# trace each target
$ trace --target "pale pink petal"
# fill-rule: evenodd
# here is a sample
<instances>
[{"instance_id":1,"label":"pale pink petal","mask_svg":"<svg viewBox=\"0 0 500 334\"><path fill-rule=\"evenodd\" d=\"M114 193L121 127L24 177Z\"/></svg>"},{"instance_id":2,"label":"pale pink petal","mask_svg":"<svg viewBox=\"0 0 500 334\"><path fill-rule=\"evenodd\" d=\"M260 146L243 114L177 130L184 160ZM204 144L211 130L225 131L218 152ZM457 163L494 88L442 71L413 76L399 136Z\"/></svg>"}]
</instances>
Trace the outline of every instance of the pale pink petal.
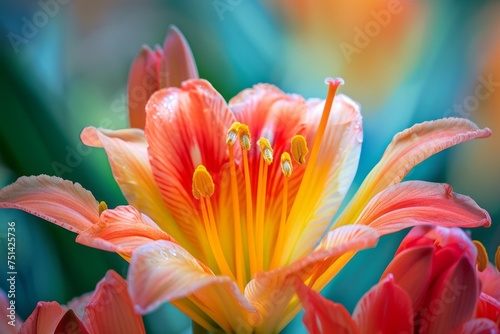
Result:
<instances>
[{"instance_id":1,"label":"pale pink petal","mask_svg":"<svg viewBox=\"0 0 500 334\"><path fill-rule=\"evenodd\" d=\"M57 326L54 331L54 334L67 333L89 334L89 331L85 327L83 323L70 308L64 315L59 322Z\"/></svg>"},{"instance_id":2,"label":"pale pink petal","mask_svg":"<svg viewBox=\"0 0 500 334\"><path fill-rule=\"evenodd\" d=\"M471 240L469 235L460 228L454 227L446 227L427 225L422 225L413 227L401 243L396 252L396 256L405 249L426 245L437 245L441 248L446 248L450 246L455 246L460 249L461 249L460 256L466 256L471 262L475 262L477 255L477 250Z\"/></svg>"},{"instance_id":3,"label":"pale pink petal","mask_svg":"<svg viewBox=\"0 0 500 334\"><path fill-rule=\"evenodd\" d=\"M162 230L148 217L140 213L133 206L120 206L112 210L105 210L100 217L100 222L79 234L76 241L87 246L118 253L128 259L130 259L132 253L136 248L149 242L161 239L176 242L175 240Z\"/></svg>"},{"instance_id":4,"label":"pale pink petal","mask_svg":"<svg viewBox=\"0 0 500 334\"><path fill-rule=\"evenodd\" d=\"M11 299L7 298L7 294L0 288L0 309L5 312L5 315L1 318L0 323L0 333L11 334L16 334L21 327L23 323L21 318L15 313L16 304L12 305L11 300L15 302L14 298Z\"/></svg>"},{"instance_id":5,"label":"pale pink petal","mask_svg":"<svg viewBox=\"0 0 500 334\"><path fill-rule=\"evenodd\" d=\"M0 208L13 208L22 210L76 233L80 233L99 221L99 212L98 203L90 192L84 189L80 184L67 181L57 177L44 175L39 176L21 177L11 185L5 187L0 190Z\"/></svg>"},{"instance_id":6,"label":"pale pink petal","mask_svg":"<svg viewBox=\"0 0 500 334\"><path fill-rule=\"evenodd\" d=\"M379 238L376 231L366 226L358 225L351 225L331 231L323 240L314 252L290 265L267 272L261 272L256 274L254 279L248 283L245 289L245 296L260 313L264 323L257 329L262 332L270 331L277 328L281 329L301 310L297 299L291 300L295 291L294 285L297 278L306 283L316 291L321 290L349 260L356 251L374 246ZM269 296L272 296L272 312L268 311Z\"/></svg>"},{"instance_id":7,"label":"pale pink petal","mask_svg":"<svg viewBox=\"0 0 500 334\"><path fill-rule=\"evenodd\" d=\"M388 334L413 333L413 311L411 299L407 292L396 284L392 275L388 276L367 292L358 303L353 313L353 318L359 326L361 333L371 333L375 334L380 333Z\"/></svg>"},{"instance_id":8,"label":"pale pink petal","mask_svg":"<svg viewBox=\"0 0 500 334\"><path fill-rule=\"evenodd\" d=\"M482 292L486 293L500 302L500 273L493 263L489 263L487 267L483 272L479 272L479 276L482 284Z\"/></svg>"},{"instance_id":9,"label":"pale pink petal","mask_svg":"<svg viewBox=\"0 0 500 334\"><path fill-rule=\"evenodd\" d=\"M194 171L200 164L204 165L213 178L215 186L215 192L211 199L216 203L219 198L223 171L229 160L226 142L226 132L235 121L234 115L230 112L222 96L205 80L192 79L184 82L181 88L169 88L158 91L150 99L147 106L146 137L149 145L148 150L150 162L155 180L159 188L167 207L185 236L198 251L193 254L202 260L207 260L206 255L211 253L206 233L199 208L200 204L192 194L192 179ZM215 211L215 221L220 222L219 211ZM176 235L171 235L177 239Z\"/></svg>"},{"instance_id":10,"label":"pale pink petal","mask_svg":"<svg viewBox=\"0 0 500 334\"><path fill-rule=\"evenodd\" d=\"M475 318L483 318L488 319L494 322L500 330L500 302L491 296L483 292L480 296L476 309Z\"/></svg>"},{"instance_id":11,"label":"pale pink petal","mask_svg":"<svg viewBox=\"0 0 500 334\"><path fill-rule=\"evenodd\" d=\"M170 26L169 31L164 44L161 68L160 84L162 88L167 87L180 87L182 82L189 79L198 78L198 71L189 45L184 36L176 26Z\"/></svg>"},{"instance_id":12,"label":"pale pink petal","mask_svg":"<svg viewBox=\"0 0 500 334\"><path fill-rule=\"evenodd\" d=\"M401 181L413 167L433 155L447 148L475 138L484 138L490 136L492 131L487 128L481 130L472 122L466 119L454 118L447 118L418 124L395 135L380 161L365 179L355 195L335 223L334 227L352 223L362 210L374 196L384 189Z\"/></svg>"},{"instance_id":13,"label":"pale pink petal","mask_svg":"<svg viewBox=\"0 0 500 334\"><path fill-rule=\"evenodd\" d=\"M395 232L411 226L430 224L449 227L454 226L469 227L488 226L492 223L489 214L478 206L472 199L466 196L453 193L450 185L420 181L409 181L394 185L384 190L372 199L359 216L355 223L368 225L376 229L382 235Z\"/></svg>"},{"instance_id":14,"label":"pale pink petal","mask_svg":"<svg viewBox=\"0 0 500 334\"><path fill-rule=\"evenodd\" d=\"M454 330L451 334L496 334L500 333L499 329L497 324L492 321L488 319L473 319L461 326L458 330Z\"/></svg>"},{"instance_id":15,"label":"pale pink petal","mask_svg":"<svg viewBox=\"0 0 500 334\"><path fill-rule=\"evenodd\" d=\"M35 309L32 313L26 320L20 329L19 334L38 334L53 333L55 330L59 322L66 312L67 311L56 302L39 302Z\"/></svg>"},{"instance_id":16,"label":"pale pink petal","mask_svg":"<svg viewBox=\"0 0 500 334\"><path fill-rule=\"evenodd\" d=\"M141 316L135 312L134 308L127 289L127 282L119 275L115 272L110 270L102 280L97 285L92 297L88 303L83 320L84 324L91 334L123 333L145 333L144 325Z\"/></svg>"},{"instance_id":17,"label":"pale pink petal","mask_svg":"<svg viewBox=\"0 0 500 334\"><path fill-rule=\"evenodd\" d=\"M355 334L359 333L358 327L348 312L343 305L328 300L309 288L301 282L297 280L296 288L297 294L303 307L305 312L302 320L307 329L310 334L332 333L345 334Z\"/></svg>"},{"instance_id":18,"label":"pale pink petal","mask_svg":"<svg viewBox=\"0 0 500 334\"><path fill-rule=\"evenodd\" d=\"M252 306L241 294L235 282L225 276L216 276L204 265L190 255L187 251L177 244L163 240L149 243L135 250L133 254L128 273L129 287L129 292L137 310L142 314L151 312L163 303L180 299L187 298L193 306L191 310L199 319L193 319L200 324L207 326L209 330L221 329L228 332L234 331L242 326L247 326L251 327L258 322L258 314Z\"/></svg>"},{"instance_id":19,"label":"pale pink petal","mask_svg":"<svg viewBox=\"0 0 500 334\"><path fill-rule=\"evenodd\" d=\"M422 333L446 333L460 326L473 317L479 297L480 289L479 282L476 275L474 264L469 261L466 257L462 257L458 262L437 278L428 292L426 300L419 313L419 318L415 321Z\"/></svg>"},{"instance_id":20,"label":"pale pink petal","mask_svg":"<svg viewBox=\"0 0 500 334\"><path fill-rule=\"evenodd\" d=\"M66 304L67 308L73 310L73 311L79 319L83 319L85 313L85 309L87 305L92 297L93 293L93 291L92 291L79 296L72 299Z\"/></svg>"},{"instance_id":21,"label":"pale pink petal","mask_svg":"<svg viewBox=\"0 0 500 334\"><path fill-rule=\"evenodd\" d=\"M389 275L392 275L396 284L405 290L411 298L413 308L417 310L424 301L427 290L431 282L430 279L431 278L432 258L435 248L431 245L426 245L407 249L401 252L391 261L382 275L381 280Z\"/></svg>"}]
</instances>

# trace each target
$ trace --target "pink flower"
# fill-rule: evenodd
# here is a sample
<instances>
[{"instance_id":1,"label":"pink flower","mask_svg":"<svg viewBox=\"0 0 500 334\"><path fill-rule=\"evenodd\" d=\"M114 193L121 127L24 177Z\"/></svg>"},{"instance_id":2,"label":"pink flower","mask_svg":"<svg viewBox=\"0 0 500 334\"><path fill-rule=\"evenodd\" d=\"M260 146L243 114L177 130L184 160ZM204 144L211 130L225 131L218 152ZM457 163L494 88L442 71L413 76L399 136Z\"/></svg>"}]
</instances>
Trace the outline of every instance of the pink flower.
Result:
<instances>
[{"instance_id":1,"label":"pink flower","mask_svg":"<svg viewBox=\"0 0 500 334\"><path fill-rule=\"evenodd\" d=\"M401 244L394 258L385 270L380 282L362 297L351 316L343 306L327 300L314 293L302 284L297 284L297 292L306 311L303 322L312 333L321 333L320 328L334 328L338 330L342 328L351 333L498 333L498 326L500 309L485 293L481 294L479 281L475 264L477 253L476 248L467 235L458 228L421 226L413 228Z\"/></svg>"},{"instance_id":2,"label":"pink flower","mask_svg":"<svg viewBox=\"0 0 500 334\"><path fill-rule=\"evenodd\" d=\"M94 292L86 294L69 302L67 306L62 306L56 302L39 302L32 314L26 320L19 330L18 334L74 333L89 334L129 333L134 334L146 333L144 327L141 316L136 313L127 290L127 282L114 271L108 271L104 278L98 283ZM13 333L18 332L11 327ZM10 329L7 327L0 327L4 329ZM15 321L20 324L20 320Z\"/></svg>"}]
</instances>

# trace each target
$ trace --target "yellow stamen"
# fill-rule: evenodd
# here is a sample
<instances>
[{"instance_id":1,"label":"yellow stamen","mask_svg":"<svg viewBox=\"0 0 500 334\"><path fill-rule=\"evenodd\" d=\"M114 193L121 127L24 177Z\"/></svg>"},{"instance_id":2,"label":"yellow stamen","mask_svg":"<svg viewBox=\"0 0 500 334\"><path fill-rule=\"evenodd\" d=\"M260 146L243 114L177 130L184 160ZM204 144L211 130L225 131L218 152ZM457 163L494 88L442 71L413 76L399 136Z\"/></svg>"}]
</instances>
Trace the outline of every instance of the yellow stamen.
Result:
<instances>
[{"instance_id":1,"label":"yellow stamen","mask_svg":"<svg viewBox=\"0 0 500 334\"><path fill-rule=\"evenodd\" d=\"M214 184L211 176L203 165L199 165L196 169L193 175L193 180L192 189L194 197L200 200L202 215L209 243L212 250L221 274L229 276L234 280L233 274L227 262L222 249L213 212L211 205L210 198L214 192Z\"/></svg>"},{"instance_id":2,"label":"yellow stamen","mask_svg":"<svg viewBox=\"0 0 500 334\"><path fill-rule=\"evenodd\" d=\"M308 191L310 190L311 183L311 179L316 171L316 164L320 148L331 111L337 88L343 83L343 79L333 79L329 78L325 80L329 87L323 111L311 151L311 155L295 198L294 203L288 216L288 220L294 221L301 210L303 205L307 202ZM304 224L286 224L286 236L296 236L301 234L301 230L307 225ZM289 258L294 253L293 250L299 238L291 237L290 240L295 240L293 244L289 243L283 248L281 256L285 262L285 257Z\"/></svg>"},{"instance_id":3,"label":"yellow stamen","mask_svg":"<svg viewBox=\"0 0 500 334\"><path fill-rule=\"evenodd\" d=\"M251 184L248 160L248 151L251 147L251 137L248 126L244 124L240 124L238 128L238 135L242 149L243 164L244 170L246 201L246 213L247 219L246 223L247 231L247 244L248 244L250 268L251 273L256 273L256 260L255 237L253 217L253 210L252 195Z\"/></svg>"},{"instance_id":4,"label":"yellow stamen","mask_svg":"<svg viewBox=\"0 0 500 334\"><path fill-rule=\"evenodd\" d=\"M215 187L214 186L213 180L211 176L203 165L199 165L196 169L193 175L192 190L193 194L196 199L200 199L200 197L208 197L212 196Z\"/></svg>"},{"instance_id":5,"label":"yellow stamen","mask_svg":"<svg viewBox=\"0 0 500 334\"><path fill-rule=\"evenodd\" d=\"M271 164L273 160L273 150L267 138L261 137L257 142L261 152L261 155L268 166Z\"/></svg>"},{"instance_id":6,"label":"yellow stamen","mask_svg":"<svg viewBox=\"0 0 500 334\"><path fill-rule=\"evenodd\" d=\"M481 272L485 270L487 266L488 262L488 256L486 250L484 246L481 242L477 240L473 240L473 242L477 250L478 254L477 253L476 263L479 271Z\"/></svg>"},{"instance_id":7,"label":"yellow stamen","mask_svg":"<svg viewBox=\"0 0 500 334\"><path fill-rule=\"evenodd\" d=\"M236 122L234 123L233 123L229 130L228 130L226 138L226 143L228 146L232 146L236 141L236 140L238 137L238 130L241 124L242 123Z\"/></svg>"},{"instance_id":8,"label":"yellow stamen","mask_svg":"<svg viewBox=\"0 0 500 334\"><path fill-rule=\"evenodd\" d=\"M233 213L235 237L235 263L237 283L241 291L244 291L246 276L245 259L243 250L242 233L240 214L238 189L236 175L236 171L234 157L234 146L233 148L234 140L230 143L226 140L228 144L230 171L231 190L233 206ZM228 138L231 130L228 131ZM236 124L235 122L231 128Z\"/></svg>"},{"instance_id":9,"label":"yellow stamen","mask_svg":"<svg viewBox=\"0 0 500 334\"><path fill-rule=\"evenodd\" d=\"M302 135L296 135L292 138L291 143L291 153L293 158L297 163L301 165L305 163L305 158L309 151L307 145L307 143L305 139Z\"/></svg>"},{"instance_id":10,"label":"yellow stamen","mask_svg":"<svg viewBox=\"0 0 500 334\"><path fill-rule=\"evenodd\" d=\"M290 156L288 152L284 152L281 156L281 164L282 172L283 172L285 176L290 177L292 173L293 168L292 167L292 162Z\"/></svg>"},{"instance_id":11,"label":"yellow stamen","mask_svg":"<svg viewBox=\"0 0 500 334\"><path fill-rule=\"evenodd\" d=\"M102 212L108 209L107 204L103 201L101 201L98 206L99 210L99 217L102 213Z\"/></svg>"},{"instance_id":12,"label":"yellow stamen","mask_svg":"<svg viewBox=\"0 0 500 334\"><path fill-rule=\"evenodd\" d=\"M261 151L261 156L259 162L259 168L257 192L256 225L256 247L257 267L257 271L262 271L264 268L264 230L265 208L265 204L267 184L268 165L273 162L273 151L269 142L266 138L260 138L257 143Z\"/></svg>"},{"instance_id":13,"label":"yellow stamen","mask_svg":"<svg viewBox=\"0 0 500 334\"><path fill-rule=\"evenodd\" d=\"M500 245L497 249L495 257L495 263L497 270L499 270L500 272Z\"/></svg>"},{"instance_id":14,"label":"yellow stamen","mask_svg":"<svg viewBox=\"0 0 500 334\"><path fill-rule=\"evenodd\" d=\"M292 173L292 164L290 156L286 151L281 156L281 167L284 175L282 196L282 211L281 216L275 248L272 260L269 269L275 269L279 264L280 257L282 250L284 239L285 229L287 216L288 200L288 181Z\"/></svg>"}]
</instances>

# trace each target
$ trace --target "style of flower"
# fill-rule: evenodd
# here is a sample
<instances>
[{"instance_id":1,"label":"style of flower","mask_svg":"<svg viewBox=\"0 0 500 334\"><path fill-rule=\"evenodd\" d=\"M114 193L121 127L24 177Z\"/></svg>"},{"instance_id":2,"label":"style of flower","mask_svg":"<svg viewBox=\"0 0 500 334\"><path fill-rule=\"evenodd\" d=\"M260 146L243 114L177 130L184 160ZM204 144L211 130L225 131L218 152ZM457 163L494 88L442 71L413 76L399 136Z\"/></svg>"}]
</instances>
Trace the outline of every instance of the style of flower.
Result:
<instances>
[{"instance_id":1,"label":"style of flower","mask_svg":"<svg viewBox=\"0 0 500 334\"><path fill-rule=\"evenodd\" d=\"M15 333L22 334L71 333L92 334L127 333L136 334L145 333L144 327L141 316L135 312L133 305L127 290L127 282L115 272L110 270L97 285L95 291L74 299L65 307L56 302L39 302L33 312Z\"/></svg>"},{"instance_id":2,"label":"style of flower","mask_svg":"<svg viewBox=\"0 0 500 334\"><path fill-rule=\"evenodd\" d=\"M327 300L301 283L297 282L297 293L306 311L303 321L311 333L322 333L327 328L331 332L359 333L499 333L500 304L491 302L490 297L481 292L481 285L475 263L483 260L483 254L478 254L475 245L461 229L425 226L419 226L412 229L402 242L395 256L382 275L381 281L363 296L357 305L351 317L346 309L342 305Z\"/></svg>"},{"instance_id":3,"label":"style of flower","mask_svg":"<svg viewBox=\"0 0 500 334\"><path fill-rule=\"evenodd\" d=\"M193 79L182 82L181 86L162 89L153 94L146 105L145 127L112 131L90 127L83 130L81 138L86 145L105 148L115 178L130 205L109 209L79 184L49 176L23 177L0 191L0 207L21 209L77 233L77 242L93 247L118 253L130 263L128 278L131 298L140 313L149 313L165 302L170 302L207 330L214 332L265 333L280 331L302 308L295 297L294 283L297 278L316 291L321 290L358 250L375 245L378 237L413 225L432 224L447 226L487 226L491 223L489 215L468 197L453 193L450 186L418 181L400 182L413 167L428 157L448 147L474 138L489 137L490 129L479 129L469 120L452 118L418 124L396 135L380 161L364 181L357 193L332 227L331 222L347 192L357 169L362 140L361 116L357 104L344 95L335 96L341 79L327 79L328 93L325 101L286 94L272 85L260 84L241 92L227 104L218 92L205 80Z\"/></svg>"}]
</instances>

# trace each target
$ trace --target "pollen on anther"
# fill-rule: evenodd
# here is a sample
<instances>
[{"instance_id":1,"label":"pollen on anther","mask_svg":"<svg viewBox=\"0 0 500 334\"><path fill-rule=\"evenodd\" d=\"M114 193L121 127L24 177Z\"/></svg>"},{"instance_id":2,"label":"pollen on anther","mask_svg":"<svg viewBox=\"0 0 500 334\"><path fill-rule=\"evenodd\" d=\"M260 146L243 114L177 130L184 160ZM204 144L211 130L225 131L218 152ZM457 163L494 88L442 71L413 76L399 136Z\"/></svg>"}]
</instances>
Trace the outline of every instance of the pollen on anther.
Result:
<instances>
[{"instance_id":1,"label":"pollen on anther","mask_svg":"<svg viewBox=\"0 0 500 334\"><path fill-rule=\"evenodd\" d=\"M268 139L267 139L263 137L257 141L257 145L258 145L261 151L262 156L267 165L271 164L273 160L273 150L270 144Z\"/></svg>"},{"instance_id":2,"label":"pollen on anther","mask_svg":"<svg viewBox=\"0 0 500 334\"><path fill-rule=\"evenodd\" d=\"M292 163L291 158L288 152L283 152L281 156L281 166L283 174L287 177L290 177L292 173L293 168L292 167Z\"/></svg>"},{"instance_id":3,"label":"pollen on anther","mask_svg":"<svg viewBox=\"0 0 500 334\"><path fill-rule=\"evenodd\" d=\"M210 197L214 192L215 187L213 180L211 176L207 170L203 165L199 165L196 169L193 175L192 188L193 195L196 199L200 199L200 197Z\"/></svg>"},{"instance_id":4,"label":"pollen on anther","mask_svg":"<svg viewBox=\"0 0 500 334\"><path fill-rule=\"evenodd\" d=\"M234 123L233 123L227 132L226 140L226 144L230 146L234 145L235 142L238 137L238 130L241 124L242 123L236 122Z\"/></svg>"},{"instance_id":5,"label":"pollen on anther","mask_svg":"<svg viewBox=\"0 0 500 334\"><path fill-rule=\"evenodd\" d=\"M244 124L240 124L238 128L238 136L240 140L241 145L246 151L250 150L251 146L251 137L250 133L249 128L248 126Z\"/></svg>"},{"instance_id":6,"label":"pollen on anther","mask_svg":"<svg viewBox=\"0 0 500 334\"><path fill-rule=\"evenodd\" d=\"M474 240L473 239L473 244L475 245L477 250L477 254L476 263L480 272L484 271L486 269L488 262L488 256L486 250L484 246L480 241Z\"/></svg>"},{"instance_id":7,"label":"pollen on anther","mask_svg":"<svg viewBox=\"0 0 500 334\"><path fill-rule=\"evenodd\" d=\"M102 212L108 209L107 204L103 201L102 200L99 204L98 209L99 207L99 217L102 213Z\"/></svg>"},{"instance_id":8,"label":"pollen on anther","mask_svg":"<svg viewBox=\"0 0 500 334\"><path fill-rule=\"evenodd\" d=\"M291 143L291 153L293 158L297 163L301 165L305 163L305 158L309 151L307 145L306 139L301 135L296 135L292 138Z\"/></svg>"}]
</instances>

